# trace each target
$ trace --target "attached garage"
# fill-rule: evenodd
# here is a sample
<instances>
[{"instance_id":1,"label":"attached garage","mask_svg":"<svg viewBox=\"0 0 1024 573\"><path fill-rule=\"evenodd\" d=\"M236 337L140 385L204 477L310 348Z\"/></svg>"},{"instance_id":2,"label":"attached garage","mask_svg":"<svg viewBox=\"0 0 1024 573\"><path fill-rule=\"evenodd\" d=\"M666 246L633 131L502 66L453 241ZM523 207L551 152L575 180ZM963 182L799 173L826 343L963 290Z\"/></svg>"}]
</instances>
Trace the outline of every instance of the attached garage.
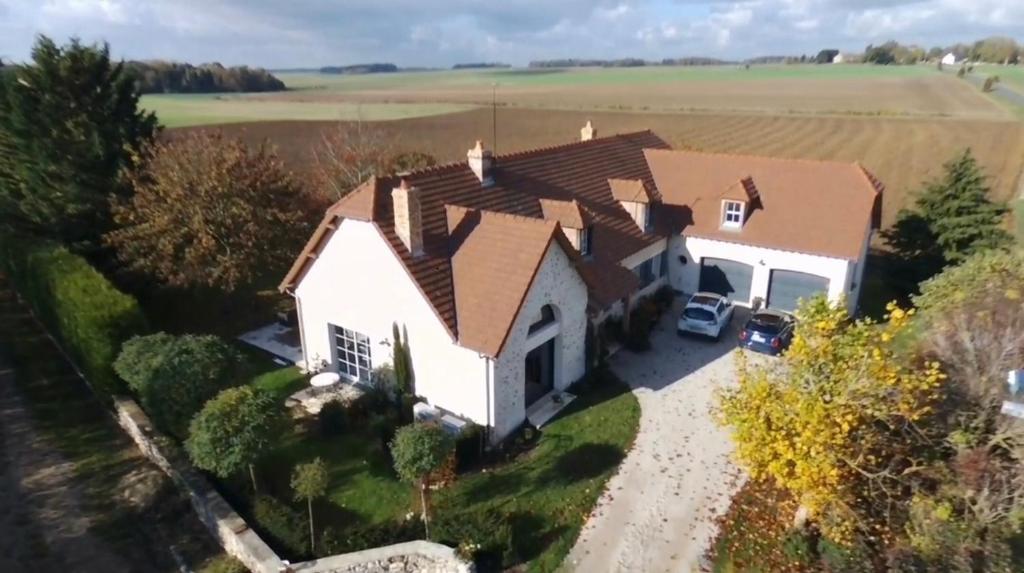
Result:
<instances>
[{"instance_id":1,"label":"attached garage","mask_svg":"<svg viewBox=\"0 0 1024 573\"><path fill-rule=\"evenodd\" d=\"M785 270L772 270L770 276L767 305L768 307L786 311L794 311L800 299L807 299L819 294L827 294L830 282L828 278L801 272Z\"/></svg>"},{"instance_id":2,"label":"attached garage","mask_svg":"<svg viewBox=\"0 0 1024 573\"><path fill-rule=\"evenodd\" d=\"M753 274L753 266L730 260L704 257L701 261L701 266L699 282L699 291L718 293L744 305L750 301L751 289Z\"/></svg>"}]
</instances>

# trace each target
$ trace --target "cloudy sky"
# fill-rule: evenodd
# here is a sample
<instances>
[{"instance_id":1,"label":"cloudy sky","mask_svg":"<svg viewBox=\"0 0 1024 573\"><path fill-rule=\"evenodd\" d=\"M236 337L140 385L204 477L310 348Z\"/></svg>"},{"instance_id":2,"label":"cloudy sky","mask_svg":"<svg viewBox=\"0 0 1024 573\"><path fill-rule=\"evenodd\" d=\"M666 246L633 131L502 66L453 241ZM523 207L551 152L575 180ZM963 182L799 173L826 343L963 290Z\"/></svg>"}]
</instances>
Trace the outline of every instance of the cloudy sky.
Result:
<instances>
[{"instance_id":1,"label":"cloudy sky","mask_svg":"<svg viewBox=\"0 0 1024 573\"><path fill-rule=\"evenodd\" d=\"M36 34L43 33L61 39L76 35L88 41L107 40L117 56L129 59L161 58L194 62L216 61L279 68L386 61L405 66L444 66L467 61L500 61L523 65L531 59L567 57L639 57L655 59L693 55L741 58L762 55L812 53L825 46L858 51L869 43L895 39L928 47L996 35L1010 35L1024 41L1024 0L378 0L0 0L0 58L24 61Z\"/></svg>"}]
</instances>

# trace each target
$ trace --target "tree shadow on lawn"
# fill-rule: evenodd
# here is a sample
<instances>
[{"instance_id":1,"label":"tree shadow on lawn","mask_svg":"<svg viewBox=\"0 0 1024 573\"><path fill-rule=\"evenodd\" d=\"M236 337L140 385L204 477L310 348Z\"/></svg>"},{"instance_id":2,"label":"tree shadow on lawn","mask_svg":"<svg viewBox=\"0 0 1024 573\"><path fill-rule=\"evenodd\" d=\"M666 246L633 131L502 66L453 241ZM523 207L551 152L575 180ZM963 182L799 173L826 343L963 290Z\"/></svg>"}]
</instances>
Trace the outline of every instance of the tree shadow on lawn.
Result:
<instances>
[{"instance_id":1,"label":"tree shadow on lawn","mask_svg":"<svg viewBox=\"0 0 1024 573\"><path fill-rule=\"evenodd\" d=\"M607 471L617 466L624 459L624 454L621 449L609 444L599 443L584 443L573 448L560 455L554 464L536 478L539 486L550 484L570 485L577 482L598 477Z\"/></svg>"}]
</instances>

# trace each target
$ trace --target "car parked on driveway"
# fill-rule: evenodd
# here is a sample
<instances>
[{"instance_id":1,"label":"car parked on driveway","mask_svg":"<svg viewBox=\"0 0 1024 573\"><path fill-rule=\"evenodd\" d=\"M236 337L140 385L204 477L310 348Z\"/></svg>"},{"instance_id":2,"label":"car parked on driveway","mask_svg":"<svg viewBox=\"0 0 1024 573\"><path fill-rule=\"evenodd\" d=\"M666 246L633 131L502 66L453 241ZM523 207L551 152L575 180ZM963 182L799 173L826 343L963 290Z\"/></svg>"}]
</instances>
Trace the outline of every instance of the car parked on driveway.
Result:
<instances>
[{"instance_id":1,"label":"car parked on driveway","mask_svg":"<svg viewBox=\"0 0 1024 573\"><path fill-rule=\"evenodd\" d=\"M762 309L753 313L739 334L740 345L751 350L775 356L779 355L787 349L792 341L796 320L790 313L769 309Z\"/></svg>"},{"instance_id":2,"label":"car parked on driveway","mask_svg":"<svg viewBox=\"0 0 1024 573\"><path fill-rule=\"evenodd\" d=\"M732 318L735 308L732 302L724 296L709 292L698 292L690 297L677 323L677 330L679 334L692 333L708 336L717 340L729 324Z\"/></svg>"}]
</instances>

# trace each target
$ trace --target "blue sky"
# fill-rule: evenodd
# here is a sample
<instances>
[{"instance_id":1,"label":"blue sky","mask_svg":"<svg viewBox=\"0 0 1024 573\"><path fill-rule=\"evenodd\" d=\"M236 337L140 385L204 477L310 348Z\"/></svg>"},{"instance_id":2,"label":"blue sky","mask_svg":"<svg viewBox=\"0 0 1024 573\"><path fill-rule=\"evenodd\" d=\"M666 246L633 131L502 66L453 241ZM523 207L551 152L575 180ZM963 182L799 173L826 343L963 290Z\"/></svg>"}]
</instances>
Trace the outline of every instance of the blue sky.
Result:
<instances>
[{"instance_id":1,"label":"blue sky","mask_svg":"<svg viewBox=\"0 0 1024 573\"><path fill-rule=\"evenodd\" d=\"M739 58L761 55L813 53L825 47L860 51L865 45L892 39L928 47L1004 34L1024 42L1024 0L371 0L0 0L0 58L25 60L35 34L44 33L63 40L75 34L87 41L107 40L118 57L257 65L275 68L386 61L406 66L444 66L467 61L500 61L523 65L531 59L566 57L639 57L653 59L694 55Z\"/></svg>"}]
</instances>

